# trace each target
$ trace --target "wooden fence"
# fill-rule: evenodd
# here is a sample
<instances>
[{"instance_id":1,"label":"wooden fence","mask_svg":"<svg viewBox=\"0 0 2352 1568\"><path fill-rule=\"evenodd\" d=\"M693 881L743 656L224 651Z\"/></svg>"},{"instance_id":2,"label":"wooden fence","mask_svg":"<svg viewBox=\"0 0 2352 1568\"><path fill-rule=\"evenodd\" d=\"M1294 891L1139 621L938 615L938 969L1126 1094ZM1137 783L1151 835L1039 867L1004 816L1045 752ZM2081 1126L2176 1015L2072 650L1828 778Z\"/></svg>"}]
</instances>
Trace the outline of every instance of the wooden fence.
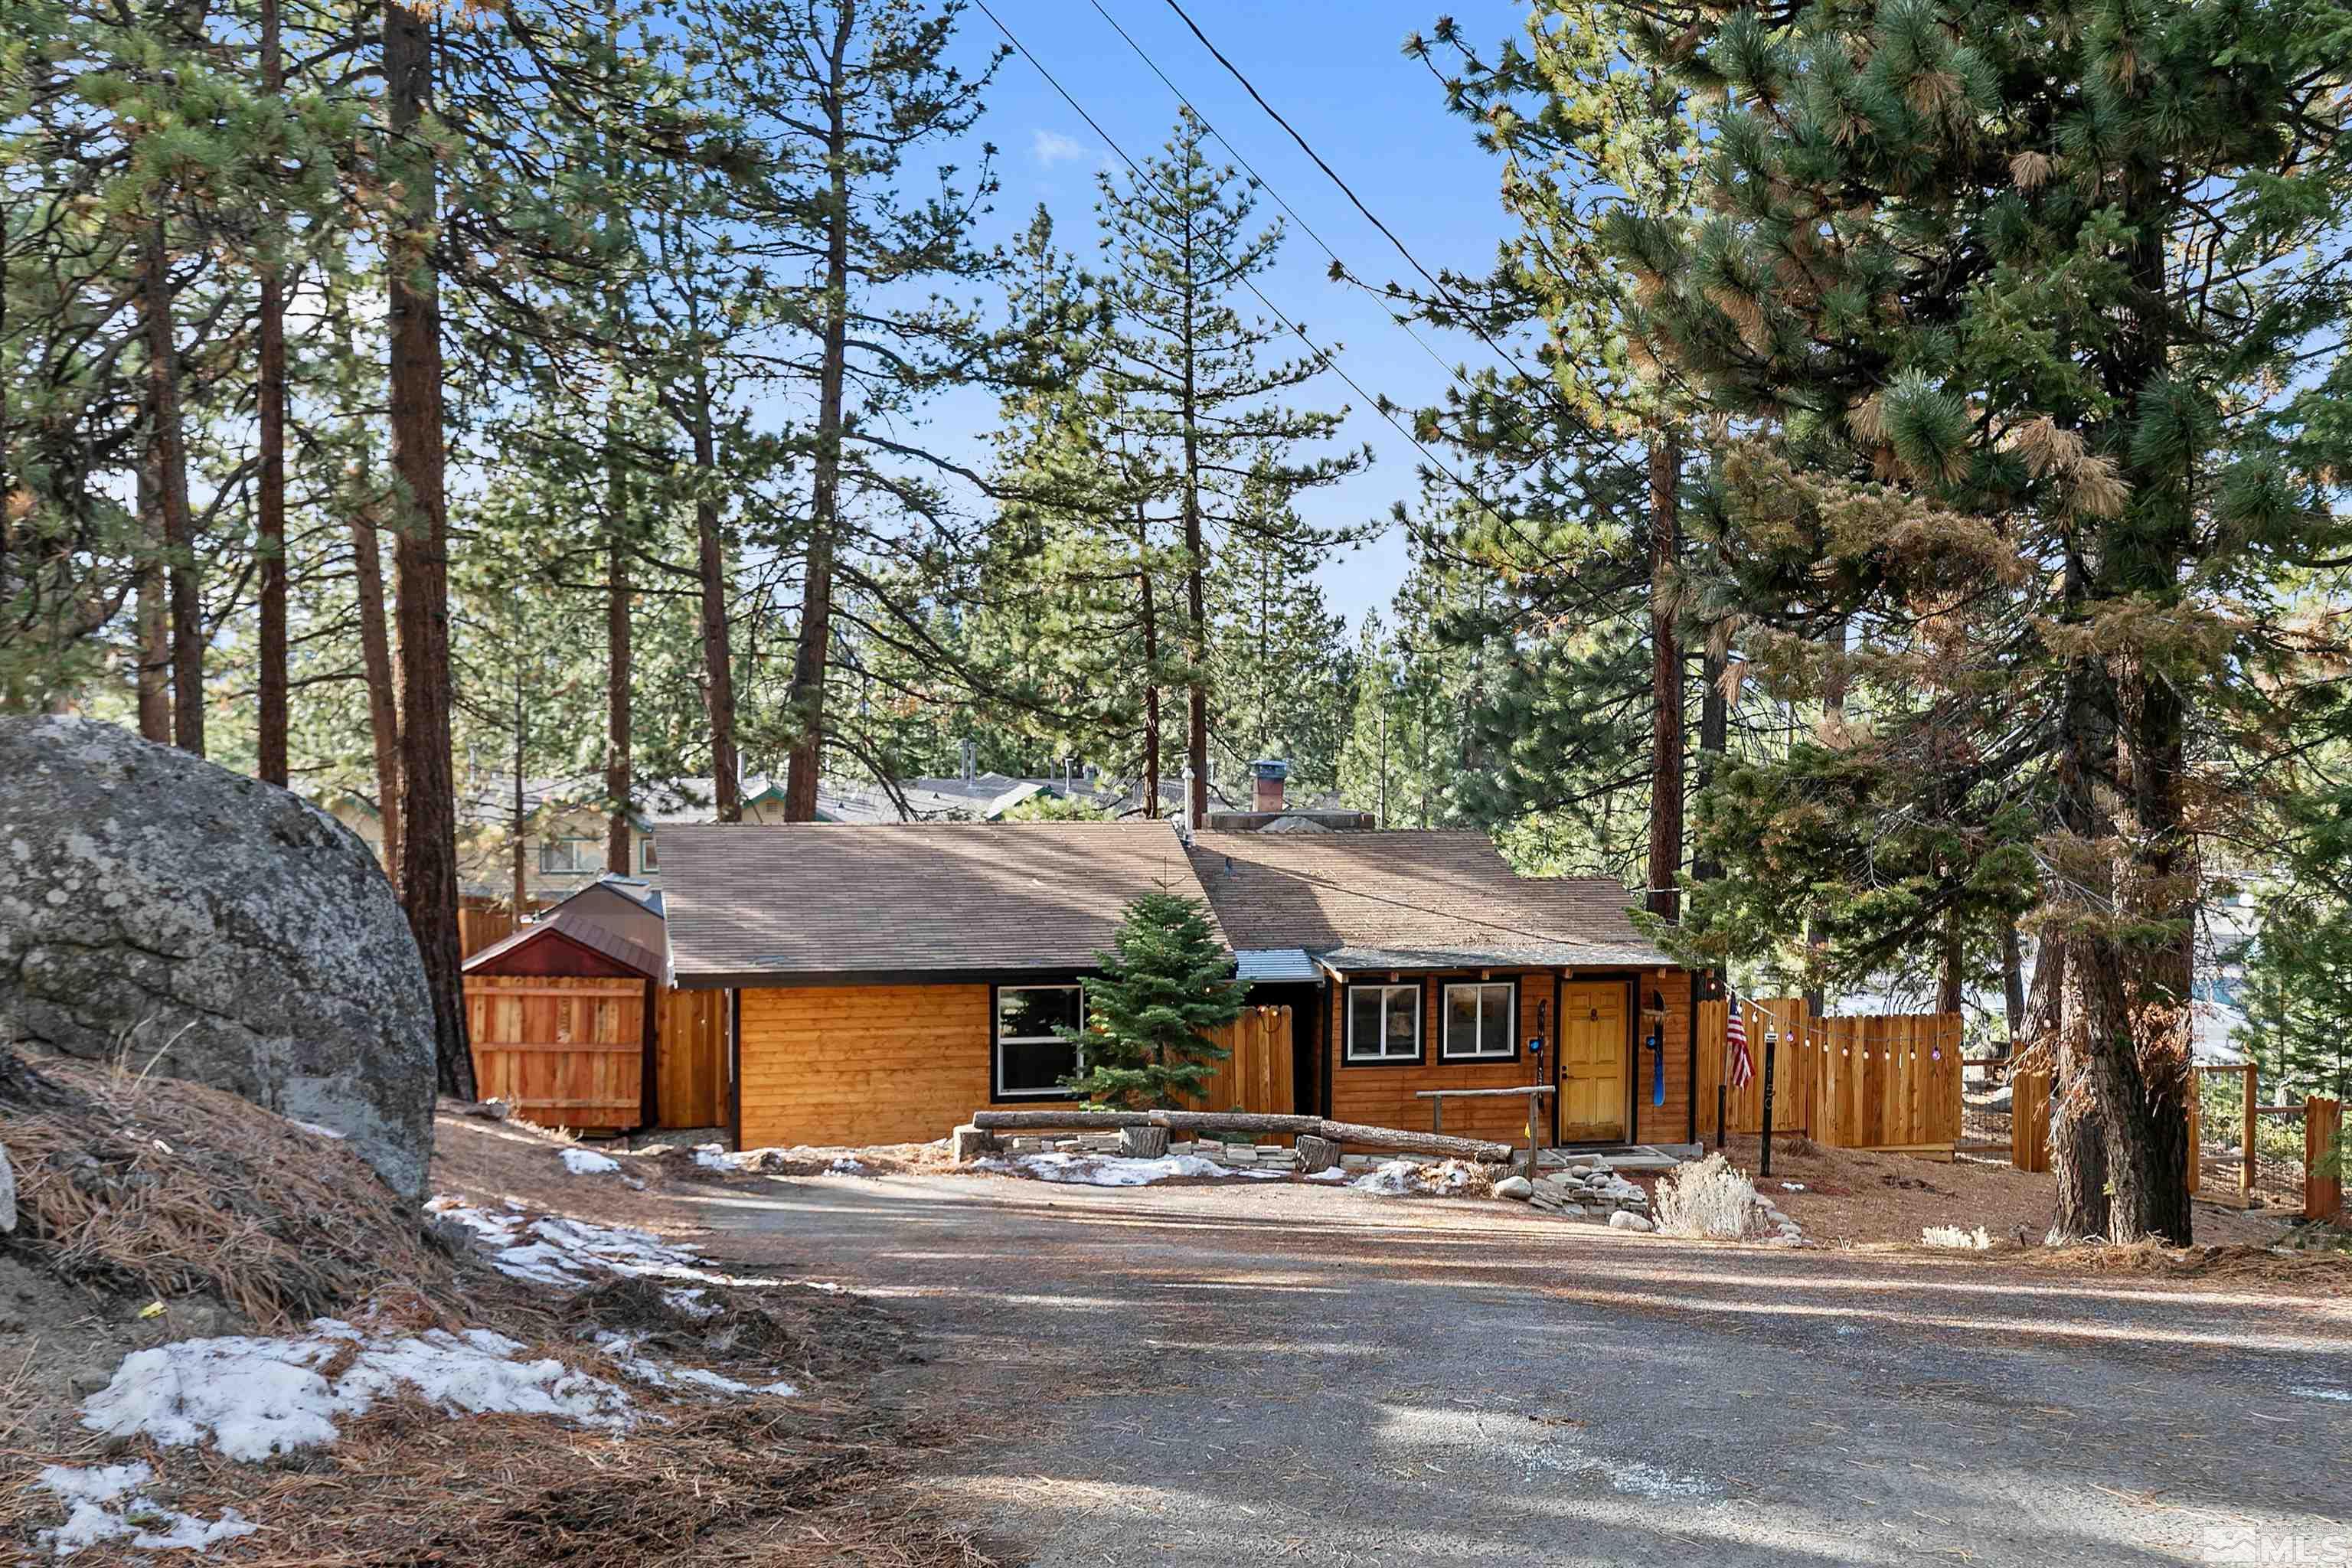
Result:
<instances>
[{"instance_id":1,"label":"wooden fence","mask_svg":"<svg viewBox=\"0 0 2352 1568\"><path fill-rule=\"evenodd\" d=\"M2318 1167L2341 1126L2341 1104L2336 1100L2313 1096L2300 1107L2267 1107L2257 1104L2260 1074L2252 1065L2221 1064L2198 1068L2197 1082L2206 1075L2243 1076L2243 1097L2235 1122L2223 1132L2239 1145L2231 1192L2212 1200L2241 1207L2254 1206L2260 1161L2256 1130L2258 1114L2300 1115L2303 1125L2303 1159L2300 1211L2306 1219L2338 1221L2344 1214L2341 1174L2321 1175ZM2011 1159L2016 1169L2036 1173L2051 1171L2051 1076L2042 1071L2014 1076L2011 1112ZM2204 1119L2201 1089L2187 1101L2188 1142L2187 1189L2193 1197L2203 1188ZM2294 1205L2294 1189L2289 1186L2284 1203ZM2222 1157L2220 1174L2230 1174L2228 1160ZM2275 1189L2266 1202L2281 1201Z\"/></svg>"},{"instance_id":2,"label":"wooden fence","mask_svg":"<svg viewBox=\"0 0 2352 1568\"><path fill-rule=\"evenodd\" d=\"M717 1126L727 1119L725 1087L728 993L721 991L686 991L656 986L656 1124L665 1129Z\"/></svg>"},{"instance_id":3,"label":"wooden fence","mask_svg":"<svg viewBox=\"0 0 2352 1568\"><path fill-rule=\"evenodd\" d=\"M1248 1006L1234 1023L1210 1037L1230 1054L1213 1065L1213 1073L1197 1100L1201 1110L1290 1115L1294 1110L1293 1014L1289 1006Z\"/></svg>"},{"instance_id":4,"label":"wooden fence","mask_svg":"<svg viewBox=\"0 0 2352 1568\"><path fill-rule=\"evenodd\" d=\"M465 980L467 1019L478 1095L505 1100L520 1116L541 1125L572 1129L629 1129L641 1125L646 1008L645 982L633 979L476 976Z\"/></svg>"},{"instance_id":5,"label":"wooden fence","mask_svg":"<svg viewBox=\"0 0 2352 1568\"><path fill-rule=\"evenodd\" d=\"M1727 1004L1717 1001L1699 1005L1701 1124L1711 1115L1717 1085L1725 1084L1726 1130L1754 1133L1761 1130L1765 1035L1776 1033L1773 1118L1774 1133L1803 1133L1829 1147L1948 1154L1961 1135L1961 1020L1949 1014L1810 1018L1802 998L1761 998L1742 1005L1755 1076L1744 1089L1730 1087L1726 1077Z\"/></svg>"},{"instance_id":6,"label":"wooden fence","mask_svg":"<svg viewBox=\"0 0 2352 1568\"><path fill-rule=\"evenodd\" d=\"M512 910L505 906L461 907L458 911L461 963L510 935L517 927L517 919Z\"/></svg>"}]
</instances>

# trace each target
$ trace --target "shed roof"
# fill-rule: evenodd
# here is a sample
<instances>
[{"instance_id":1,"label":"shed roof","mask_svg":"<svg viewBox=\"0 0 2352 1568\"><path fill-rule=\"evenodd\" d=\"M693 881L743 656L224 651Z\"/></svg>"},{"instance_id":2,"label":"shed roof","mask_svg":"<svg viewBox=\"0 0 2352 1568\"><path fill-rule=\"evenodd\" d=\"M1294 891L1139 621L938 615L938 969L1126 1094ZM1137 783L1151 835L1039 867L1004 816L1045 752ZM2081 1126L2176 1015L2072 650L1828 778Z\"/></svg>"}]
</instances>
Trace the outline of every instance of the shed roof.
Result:
<instances>
[{"instance_id":1,"label":"shed roof","mask_svg":"<svg viewBox=\"0 0 2352 1568\"><path fill-rule=\"evenodd\" d=\"M1192 868L1170 823L1147 822L680 826L664 830L663 855L672 982L685 987L752 986L892 979L1003 978L1093 970L1112 942L1127 903L1160 889L1200 897Z\"/></svg>"},{"instance_id":2,"label":"shed roof","mask_svg":"<svg viewBox=\"0 0 2352 1568\"><path fill-rule=\"evenodd\" d=\"M1468 831L1403 831L1282 836L1251 832L1203 832L1195 836L1191 856L1198 879L1229 939L1241 950L1301 947L1334 969L1464 968L1491 965L1650 967L1674 963L1634 929L1625 910L1630 898L1617 881L1603 878L1529 879L1516 875L1485 834Z\"/></svg>"},{"instance_id":3,"label":"shed roof","mask_svg":"<svg viewBox=\"0 0 2352 1568\"><path fill-rule=\"evenodd\" d=\"M561 905L536 921L521 926L508 936L480 950L464 962L462 969L469 973L495 971L501 961L525 946L548 940L567 939L647 978L659 980L664 974L664 953L582 912L569 912Z\"/></svg>"}]
</instances>

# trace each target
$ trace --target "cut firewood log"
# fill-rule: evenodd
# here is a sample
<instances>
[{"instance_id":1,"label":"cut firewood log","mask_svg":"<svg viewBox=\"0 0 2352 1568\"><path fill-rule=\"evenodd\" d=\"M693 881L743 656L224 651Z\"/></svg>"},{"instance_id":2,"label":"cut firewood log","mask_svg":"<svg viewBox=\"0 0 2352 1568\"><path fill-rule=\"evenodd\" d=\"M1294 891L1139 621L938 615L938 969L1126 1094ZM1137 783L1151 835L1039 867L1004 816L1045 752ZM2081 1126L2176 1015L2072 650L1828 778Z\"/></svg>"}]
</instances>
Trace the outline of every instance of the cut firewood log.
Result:
<instances>
[{"instance_id":1,"label":"cut firewood log","mask_svg":"<svg viewBox=\"0 0 2352 1568\"><path fill-rule=\"evenodd\" d=\"M1302 1134L1297 1138L1296 1145L1298 1157L1298 1169L1302 1174L1313 1174L1331 1168L1338 1163L1339 1152L1339 1144L1316 1134Z\"/></svg>"},{"instance_id":2,"label":"cut firewood log","mask_svg":"<svg viewBox=\"0 0 2352 1568\"><path fill-rule=\"evenodd\" d=\"M1130 1127L1120 1129L1120 1152L1125 1156L1147 1159L1163 1158L1168 1152L1170 1139L1169 1130L1163 1127Z\"/></svg>"}]
</instances>

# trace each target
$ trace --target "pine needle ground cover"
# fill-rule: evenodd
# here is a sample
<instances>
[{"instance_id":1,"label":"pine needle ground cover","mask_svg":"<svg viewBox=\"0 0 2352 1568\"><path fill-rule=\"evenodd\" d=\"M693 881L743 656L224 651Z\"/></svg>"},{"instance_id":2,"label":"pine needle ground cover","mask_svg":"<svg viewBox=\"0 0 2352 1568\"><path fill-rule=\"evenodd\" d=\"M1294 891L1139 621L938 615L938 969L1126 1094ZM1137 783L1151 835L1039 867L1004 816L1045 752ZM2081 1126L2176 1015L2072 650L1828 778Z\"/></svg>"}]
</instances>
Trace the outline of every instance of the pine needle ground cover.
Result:
<instances>
[{"instance_id":1,"label":"pine needle ground cover","mask_svg":"<svg viewBox=\"0 0 2352 1568\"><path fill-rule=\"evenodd\" d=\"M0 1249L0 1543L47 1556L69 1517L86 1527L77 1563L153 1563L139 1542L205 1542L210 1560L240 1563L499 1563L579 1559L635 1563L981 1564L984 1554L908 1504L899 1478L939 1435L866 1403L866 1374L914 1354L898 1318L857 1296L810 1287L607 1275L566 1290L499 1273L479 1246L445 1251L344 1146L225 1094L186 1084L46 1063L0 1075L0 1134L20 1179L20 1224ZM85 1416L108 1404L140 1414L123 1359L246 1354L274 1346L288 1394L257 1401L274 1410L325 1385L344 1392L326 1440L289 1441L257 1463L229 1458L211 1430L172 1436L154 1422L125 1419L112 1434L89 1429ZM416 1365L417 1347L475 1345L502 1382L553 1388L595 1420L500 1411L494 1397L378 1379L373 1397L349 1398L350 1376L373 1355ZM519 1209L497 1217L521 1226L563 1219Z\"/></svg>"}]
</instances>

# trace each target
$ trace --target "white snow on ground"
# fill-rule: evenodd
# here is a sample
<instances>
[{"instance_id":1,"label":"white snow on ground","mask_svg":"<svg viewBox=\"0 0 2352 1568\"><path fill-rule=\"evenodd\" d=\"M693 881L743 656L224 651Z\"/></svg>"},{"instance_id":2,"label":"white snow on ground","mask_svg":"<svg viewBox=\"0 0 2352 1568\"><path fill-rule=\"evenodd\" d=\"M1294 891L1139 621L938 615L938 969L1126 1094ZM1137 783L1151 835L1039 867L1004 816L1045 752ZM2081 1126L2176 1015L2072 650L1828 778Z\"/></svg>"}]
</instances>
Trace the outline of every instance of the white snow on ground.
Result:
<instances>
[{"instance_id":1,"label":"white snow on ground","mask_svg":"<svg viewBox=\"0 0 2352 1568\"><path fill-rule=\"evenodd\" d=\"M666 1303L684 1316L698 1321L716 1316L719 1309L705 1300L706 1290L699 1287L667 1289L662 1293Z\"/></svg>"},{"instance_id":2,"label":"white snow on ground","mask_svg":"<svg viewBox=\"0 0 2352 1568\"><path fill-rule=\"evenodd\" d=\"M829 1173L856 1176L869 1176L874 1173L871 1169L854 1157L847 1155L836 1157L828 1167Z\"/></svg>"},{"instance_id":3,"label":"white snow on ground","mask_svg":"<svg viewBox=\"0 0 2352 1568\"><path fill-rule=\"evenodd\" d=\"M1389 1161L1348 1184L1355 1190L1383 1196L1396 1196L1418 1194L1440 1194L1460 1191L1470 1185L1471 1173L1460 1162L1449 1160L1431 1166L1400 1159Z\"/></svg>"},{"instance_id":4,"label":"white snow on ground","mask_svg":"<svg viewBox=\"0 0 2352 1568\"><path fill-rule=\"evenodd\" d=\"M437 1196L425 1204L426 1211L459 1221L483 1237L491 1265L512 1277L565 1289L581 1288L608 1275L661 1278L688 1284L771 1285L782 1281L726 1276L708 1269L695 1248L666 1243L646 1232L558 1216L532 1219L518 1212L499 1213L473 1207L454 1197Z\"/></svg>"},{"instance_id":5,"label":"white snow on ground","mask_svg":"<svg viewBox=\"0 0 2352 1568\"><path fill-rule=\"evenodd\" d=\"M695 1163L705 1168L722 1170L734 1170L745 1168L748 1154L735 1154L728 1152L716 1142L696 1146L692 1152Z\"/></svg>"},{"instance_id":6,"label":"white snow on ground","mask_svg":"<svg viewBox=\"0 0 2352 1568\"><path fill-rule=\"evenodd\" d=\"M2297 1386L2290 1388L2289 1393L2295 1396L2352 1403L2352 1389L2331 1387Z\"/></svg>"},{"instance_id":7,"label":"white snow on ground","mask_svg":"<svg viewBox=\"0 0 2352 1568\"><path fill-rule=\"evenodd\" d=\"M320 1137L341 1141L346 1137L343 1132L325 1126L297 1120L289 1119L291 1125L304 1131Z\"/></svg>"},{"instance_id":8,"label":"white snow on ground","mask_svg":"<svg viewBox=\"0 0 2352 1568\"><path fill-rule=\"evenodd\" d=\"M620 1170L618 1162L609 1156L577 1146L567 1146L561 1151L561 1159L567 1171L576 1175L613 1173Z\"/></svg>"},{"instance_id":9,"label":"white snow on ground","mask_svg":"<svg viewBox=\"0 0 2352 1568\"><path fill-rule=\"evenodd\" d=\"M1003 1157L990 1157L972 1162L977 1168L1061 1184L1112 1187L1141 1186L1173 1178L1194 1177L1219 1178L1237 1176L1281 1180L1288 1172L1233 1167L1193 1155L1171 1155L1154 1159L1054 1152Z\"/></svg>"},{"instance_id":10,"label":"white snow on ground","mask_svg":"<svg viewBox=\"0 0 2352 1568\"><path fill-rule=\"evenodd\" d=\"M729 1394L761 1393L791 1397L799 1392L792 1383L781 1380L762 1385L749 1384L704 1368L676 1366L638 1353L644 1336L603 1331L594 1337L594 1344L627 1375L650 1385L666 1388L687 1386Z\"/></svg>"},{"instance_id":11,"label":"white snow on ground","mask_svg":"<svg viewBox=\"0 0 2352 1568\"><path fill-rule=\"evenodd\" d=\"M1341 1167L1334 1166L1304 1176L1302 1180L1322 1183L1340 1183L1349 1181L1349 1173Z\"/></svg>"},{"instance_id":12,"label":"white snow on ground","mask_svg":"<svg viewBox=\"0 0 2352 1568\"><path fill-rule=\"evenodd\" d=\"M517 1361L521 1343L487 1330L374 1336L340 1320L321 1318L301 1337L234 1336L178 1342L128 1354L108 1387L83 1402L83 1426L110 1436L146 1436L168 1447L212 1441L229 1458L250 1462L336 1440L339 1416L362 1415L380 1399L411 1391L452 1413L507 1412L554 1416L593 1427L624 1428L634 1422L628 1394L615 1384L573 1371L553 1358ZM331 1375L320 1369L331 1362L341 1369Z\"/></svg>"},{"instance_id":13,"label":"white snow on ground","mask_svg":"<svg viewBox=\"0 0 2352 1568\"><path fill-rule=\"evenodd\" d=\"M37 1539L63 1558L91 1545L127 1539L132 1546L145 1550L205 1550L223 1541L252 1533L259 1527L247 1521L234 1509L225 1510L219 1521L208 1521L163 1506L142 1490L153 1479L152 1468L143 1462L86 1468L49 1465L35 1479L68 1507L68 1520L62 1527L40 1531Z\"/></svg>"}]
</instances>

